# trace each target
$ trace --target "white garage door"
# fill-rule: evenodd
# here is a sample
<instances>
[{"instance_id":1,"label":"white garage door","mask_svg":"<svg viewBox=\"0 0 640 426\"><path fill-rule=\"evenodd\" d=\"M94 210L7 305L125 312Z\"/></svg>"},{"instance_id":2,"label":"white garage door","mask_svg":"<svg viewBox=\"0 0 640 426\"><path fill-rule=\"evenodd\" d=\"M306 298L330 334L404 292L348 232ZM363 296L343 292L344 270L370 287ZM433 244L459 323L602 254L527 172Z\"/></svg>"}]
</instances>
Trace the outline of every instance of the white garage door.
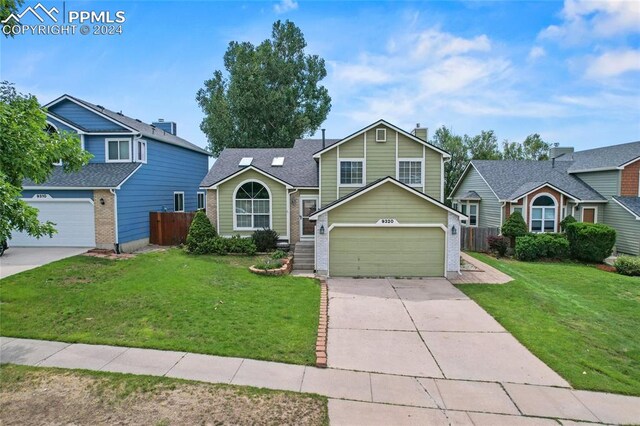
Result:
<instances>
[{"instance_id":1,"label":"white garage door","mask_svg":"<svg viewBox=\"0 0 640 426\"><path fill-rule=\"evenodd\" d=\"M75 247L95 247L95 229L94 206L91 199L52 199L34 200L30 199L26 202L40 211L38 217L41 222L50 221L54 223L58 232L51 237L45 236L37 239L22 232L14 232L9 243L10 246Z\"/></svg>"}]
</instances>

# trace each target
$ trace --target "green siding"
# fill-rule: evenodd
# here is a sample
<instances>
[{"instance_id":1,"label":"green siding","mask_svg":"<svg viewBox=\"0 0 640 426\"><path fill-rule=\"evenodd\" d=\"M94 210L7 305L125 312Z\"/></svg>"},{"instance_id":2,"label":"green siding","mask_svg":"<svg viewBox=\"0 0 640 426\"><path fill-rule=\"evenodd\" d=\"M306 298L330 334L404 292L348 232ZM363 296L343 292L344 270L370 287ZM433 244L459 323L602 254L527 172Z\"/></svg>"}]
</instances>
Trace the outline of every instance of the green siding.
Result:
<instances>
[{"instance_id":1,"label":"green siding","mask_svg":"<svg viewBox=\"0 0 640 426\"><path fill-rule=\"evenodd\" d=\"M396 132L384 126L380 126L376 128L387 128L387 142L375 142L375 128L366 133L367 147L366 183L370 183L380 178L388 176L396 177ZM343 156L341 151L340 156Z\"/></svg>"},{"instance_id":2,"label":"green siding","mask_svg":"<svg viewBox=\"0 0 640 426\"><path fill-rule=\"evenodd\" d=\"M619 194L620 178L620 171L617 170L613 171L605 171L574 174L602 195L608 198L611 196Z\"/></svg>"},{"instance_id":3,"label":"green siding","mask_svg":"<svg viewBox=\"0 0 640 426\"><path fill-rule=\"evenodd\" d=\"M473 166L471 166L463 180L452 197L454 200L458 197L463 195L469 191L475 191L482 199L479 204L479 218L478 227L500 227L500 211L501 205L497 198L493 193L489 187L484 181L481 176Z\"/></svg>"},{"instance_id":4,"label":"green siding","mask_svg":"<svg viewBox=\"0 0 640 426\"><path fill-rule=\"evenodd\" d=\"M355 137L347 143L343 144L338 147L339 153L341 158L354 158L359 159L364 158L364 135L360 135Z\"/></svg>"},{"instance_id":5,"label":"green siding","mask_svg":"<svg viewBox=\"0 0 640 426\"><path fill-rule=\"evenodd\" d=\"M634 216L614 201L612 199L605 208L606 224L616 229L617 233L616 249L620 252L640 256L640 220L636 220Z\"/></svg>"},{"instance_id":6,"label":"green siding","mask_svg":"<svg viewBox=\"0 0 640 426\"><path fill-rule=\"evenodd\" d=\"M235 231L233 228L233 198L236 188L243 182L247 180L253 180L258 181L264 185L269 189L272 198L271 203L272 224L274 229L283 237L288 236L287 221L286 217L287 213L287 192L286 187L282 184L253 170L249 170L223 183L219 187L218 209L219 219L219 234L224 235L232 235L239 234L243 236L247 236L251 235L253 231Z\"/></svg>"},{"instance_id":7,"label":"green siding","mask_svg":"<svg viewBox=\"0 0 640 426\"><path fill-rule=\"evenodd\" d=\"M425 149L425 193L438 200L441 200L441 192L442 188L441 183L442 176L441 169L442 166L441 161L441 154L431 149Z\"/></svg>"},{"instance_id":8,"label":"green siding","mask_svg":"<svg viewBox=\"0 0 640 426\"><path fill-rule=\"evenodd\" d=\"M320 175L321 179L320 188L321 199L320 201L322 206L326 205L336 200L337 192L337 150L333 149L321 155L320 165L321 169Z\"/></svg>"},{"instance_id":9,"label":"green siding","mask_svg":"<svg viewBox=\"0 0 640 426\"><path fill-rule=\"evenodd\" d=\"M403 135L399 135L398 140L398 158L423 158L423 149L424 145L417 143Z\"/></svg>"},{"instance_id":10,"label":"green siding","mask_svg":"<svg viewBox=\"0 0 640 426\"><path fill-rule=\"evenodd\" d=\"M336 223L363 223L372 224L383 218L394 218L401 224L418 223L431 223L444 224L448 223L447 211L443 208L421 198L391 183L386 183L381 186L361 195L330 211L328 221L329 225Z\"/></svg>"},{"instance_id":11,"label":"green siding","mask_svg":"<svg viewBox=\"0 0 640 426\"><path fill-rule=\"evenodd\" d=\"M330 250L329 269L329 276L444 276L445 248L445 232L439 228L395 228L391 227L383 228L376 228L335 228L330 232L329 241Z\"/></svg>"}]
</instances>

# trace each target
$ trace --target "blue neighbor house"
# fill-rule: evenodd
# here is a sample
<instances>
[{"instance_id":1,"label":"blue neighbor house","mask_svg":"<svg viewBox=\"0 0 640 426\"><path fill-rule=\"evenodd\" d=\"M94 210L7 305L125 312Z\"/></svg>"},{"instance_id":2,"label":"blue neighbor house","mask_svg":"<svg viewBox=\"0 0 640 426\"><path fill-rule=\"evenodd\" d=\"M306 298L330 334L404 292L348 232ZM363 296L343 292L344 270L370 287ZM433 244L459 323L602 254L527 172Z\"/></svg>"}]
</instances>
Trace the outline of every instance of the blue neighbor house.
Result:
<instances>
[{"instance_id":1,"label":"blue neighbor house","mask_svg":"<svg viewBox=\"0 0 640 426\"><path fill-rule=\"evenodd\" d=\"M40 210L39 219L54 221L58 232L51 238L45 237L37 239L22 233L14 233L10 244L16 246L50 246L93 247L129 252L149 243L149 211L191 211L206 208L205 193L199 189L199 184L207 173L209 152L177 136L176 123L161 120L151 125L105 108L68 95L63 95L45 106L49 131L66 131L78 134L82 148L94 155L89 164L77 173L64 173L61 167L56 167L49 180L41 184L24 181L23 199Z\"/></svg>"}]
</instances>

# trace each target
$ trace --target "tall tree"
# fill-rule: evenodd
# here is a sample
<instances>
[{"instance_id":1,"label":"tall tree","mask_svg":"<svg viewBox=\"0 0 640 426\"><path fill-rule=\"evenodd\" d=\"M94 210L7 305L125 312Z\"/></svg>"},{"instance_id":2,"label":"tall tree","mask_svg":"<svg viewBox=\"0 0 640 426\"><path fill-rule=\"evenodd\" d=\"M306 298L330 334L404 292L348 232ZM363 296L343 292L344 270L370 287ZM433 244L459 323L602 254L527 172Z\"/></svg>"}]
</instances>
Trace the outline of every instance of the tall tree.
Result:
<instances>
[{"instance_id":1,"label":"tall tree","mask_svg":"<svg viewBox=\"0 0 640 426\"><path fill-rule=\"evenodd\" d=\"M468 149L470 158L478 160L494 160L501 159L502 157L498 144L497 138L493 130L486 131L482 130L480 134L473 137L466 135L463 138L465 145Z\"/></svg>"},{"instance_id":2,"label":"tall tree","mask_svg":"<svg viewBox=\"0 0 640 426\"><path fill-rule=\"evenodd\" d=\"M210 150L216 155L226 147L291 147L295 139L315 132L328 115L331 105L331 99L326 88L318 83L326 77L325 61L318 56L305 54L306 42L302 32L294 23L277 21L273 25L271 38L256 46L247 42L231 42L224 56L224 64L227 74L217 69L212 79L205 81L204 87L197 92L196 99L205 115L200 127L207 136Z\"/></svg>"},{"instance_id":3,"label":"tall tree","mask_svg":"<svg viewBox=\"0 0 640 426\"><path fill-rule=\"evenodd\" d=\"M55 231L54 224L50 222L42 223L38 222L38 210L20 199L23 179L27 178L37 183L45 182L54 168L54 163L62 160L64 170L69 172L78 170L90 160L91 154L83 151L77 135L64 132L47 132L46 116L35 96L19 94L11 83L4 81L0 87L0 150L0 241L10 238L12 230L25 231L30 235L37 237L47 235L51 236Z\"/></svg>"},{"instance_id":4,"label":"tall tree","mask_svg":"<svg viewBox=\"0 0 640 426\"><path fill-rule=\"evenodd\" d=\"M464 145L462 137L454 135L447 127L443 126L435 131L430 143L450 153L451 159L445 163L445 199L450 195L453 188L461 176L469 160L466 146ZM446 200L446 204L450 204L450 200Z\"/></svg>"},{"instance_id":5,"label":"tall tree","mask_svg":"<svg viewBox=\"0 0 640 426\"><path fill-rule=\"evenodd\" d=\"M3 21L8 18L11 14L15 14L19 12L18 9L24 2L24 0L0 0L0 21ZM20 24L13 18L4 24L0 24L3 26L13 27L15 25ZM4 37L14 37L13 33L9 31L3 31Z\"/></svg>"},{"instance_id":6,"label":"tall tree","mask_svg":"<svg viewBox=\"0 0 640 426\"><path fill-rule=\"evenodd\" d=\"M541 138L539 134L535 133L527 136L523 143L523 147L525 159L534 160L549 160L549 154L550 144L546 142Z\"/></svg>"},{"instance_id":7,"label":"tall tree","mask_svg":"<svg viewBox=\"0 0 640 426\"><path fill-rule=\"evenodd\" d=\"M502 159L507 160L521 160L525 159L524 149L521 143L517 142L511 142L505 138L502 145Z\"/></svg>"}]
</instances>

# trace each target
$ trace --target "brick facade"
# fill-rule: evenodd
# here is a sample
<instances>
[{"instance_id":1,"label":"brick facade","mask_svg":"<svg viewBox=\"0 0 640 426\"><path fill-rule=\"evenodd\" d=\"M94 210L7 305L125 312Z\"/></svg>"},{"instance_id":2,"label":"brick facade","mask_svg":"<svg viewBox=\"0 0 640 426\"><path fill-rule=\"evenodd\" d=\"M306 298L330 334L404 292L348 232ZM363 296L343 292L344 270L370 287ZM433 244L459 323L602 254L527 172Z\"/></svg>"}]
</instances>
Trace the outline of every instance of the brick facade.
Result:
<instances>
[{"instance_id":1,"label":"brick facade","mask_svg":"<svg viewBox=\"0 0 640 426\"><path fill-rule=\"evenodd\" d=\"M295 192L291 193L290 198L290 221L289 240L290 244L296 244L300 239L300 210L299 192Z\"/></svg>"},{"instance_id":2,"label":"brick facade","mask_svg":"<svg viewBox=\"0 0 640 426\"><path fill-rule=\"evenodd\" d=\"M626 166L621 172L621 196L640 196L639 191L640 167L640 160L638 160Z\"/></svg>"},{"instance_id":3,"label":"brick facade","mask_svg":"<svg viewBox=\"0 0 640 426\"><path fill-rule=\"evenodd\" d=\"M96 245L98 248L113 249L113 245L115 244L115 215L114 211L115 205L114 195L108 190L94 190L93 196L95 220L95 233ZM100 199L104 200L104 204L103 206Z\"/></svg>"},{"instance_id":4,"label":"brick facade","mask_svg":"<svg viewBox=\"0 0 640 426\"><path fill-rule=\"evenodd\" d=\"M559 226L562 207L561 200L561 194L554 189L548 186L545 186L529 194L528 195L528 200L526 208L527 208L527 212L531 212L531 206L534 199L538 194L545 193L551 196L555 199L556 203L556 232L560 231L559 230ZM530 229L531 218L527 214L527 225Z\"/></svg>"},{"instance_id":5,"label":"brick facade","mask_svg":"<svg viewBox=\"0 0 640 426\"><path fill-rule=\"evenodd\" d=\"M206 215L210 220L212 224L218 232L217 225L217 190L213 189L206 189Z\"/></svg>"}]
</instances>

